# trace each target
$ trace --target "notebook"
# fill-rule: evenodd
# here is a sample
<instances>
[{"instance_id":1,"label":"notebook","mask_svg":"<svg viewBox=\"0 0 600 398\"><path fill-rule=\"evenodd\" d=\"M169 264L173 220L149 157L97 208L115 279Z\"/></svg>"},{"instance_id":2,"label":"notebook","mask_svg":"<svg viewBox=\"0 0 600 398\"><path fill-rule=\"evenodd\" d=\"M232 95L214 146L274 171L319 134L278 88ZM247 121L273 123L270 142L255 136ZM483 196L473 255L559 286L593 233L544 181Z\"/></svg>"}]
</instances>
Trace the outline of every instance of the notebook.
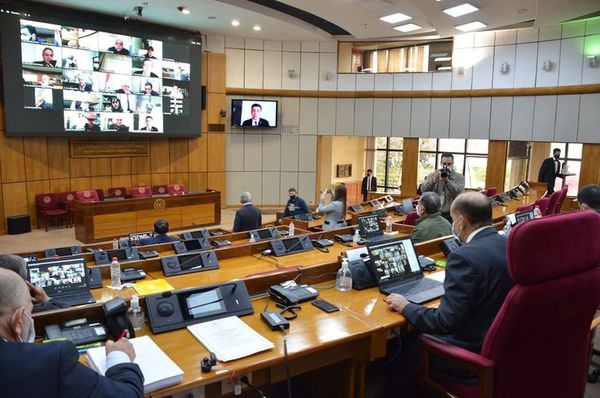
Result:
<instances>
[{"instance_id":1,"label":"notebook","mask_svg":"<svg viewBox=\"0 0 600 398\"><path fill-rule=\"evenodd\" d=\"M183 371L158 346L149 336L143 336L135 338L129 340L135 349L136 356L134 363L138 364L144 377L144 392L145 394L176 384L181 383L183 379ZM89 366L104 376L106 369L106 358L105 347L98 347L87 350L87 353Z\"/></svg>"},{"instance_id":2,"label":"notebook","mask_svg":"<svg viewBox=\"0 0 600 398\"><path fill-rule=\"evenodd\" d=\"M367 245L372 269L381 292L385 294L398 293L403 295L411 302L419 304L441 296L444 292L443 284L430 278L425 278L421 270L416 252L412 240L408 237Z\"/></svg>"},{"instance_id":3,"label":"notebook","mask_svg":"<svg viewBox=\"0 0 600 398\"><path fill-rule=\"evenodd\" d=\"M43 288L47 295L53 299L69 306L73 306L95 302L89 288L88 272L85 258L71 258L69 259L31 263L27 264L28 279L33 285Z\"/></svg>"}]
</instances>

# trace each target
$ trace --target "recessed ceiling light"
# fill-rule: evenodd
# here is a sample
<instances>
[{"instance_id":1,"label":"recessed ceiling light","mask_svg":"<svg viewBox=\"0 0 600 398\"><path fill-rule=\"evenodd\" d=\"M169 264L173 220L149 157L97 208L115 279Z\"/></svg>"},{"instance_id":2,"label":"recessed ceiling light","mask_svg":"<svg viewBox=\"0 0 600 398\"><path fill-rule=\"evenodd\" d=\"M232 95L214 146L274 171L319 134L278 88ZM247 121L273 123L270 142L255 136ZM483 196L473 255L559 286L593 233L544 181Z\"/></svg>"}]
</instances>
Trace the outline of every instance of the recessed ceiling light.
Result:
<instances>
[{"instance_id":1,"label":"recessed ceiling light","mask_svg":"<svg viewBox=\"0 0 600 398\"><path fill-rule=\"evenodd\" d=\"M440 62L449 61L453 58L451 57L448 56L444 57L440 57L434 58L434 62Z\"/></svg>"},{"instance_id":2,"label":"recessed ceiling light","mask_svg":"<svg viewBox=\"0 0 600 398\"><path fill-rule=\"evenodd\" d=\"M418 25L410 23L411 24L407 24L395 27L393 29L403 32L409 32L421 29L422 27Z\"/></svg>"},{"instance_id":3,"label":"recessed ceiling light","mask_svg":"<svg viewBox=\"0 0 600 398\"><path fill-rule=\"evenodd\" d=\"M408 20L412 18L412 17L406 15L401 13L397 13L393 14L381 17L379 19L385 22L387 22L393 24Z\"/></svg>"},{"instance_id":4,"label":"recessed ceiling light","mask_svg":"<svg viewBox=\"0 0 600 398\"><path fill-rule=\"evenodd\" d=\"M254 31L260 31L261 29L261 27L257 25L256 24L253 28Z\"/></svg>"},{"instance_id":5,"label":"recessed ceiling light","mask_svg":"<svg viewBox=\"0 0 600 398\"><path fill-rule=\"evenodd\" d=\"M176 7L182 14L187 15L191 14L191 12L187 7L183 6Z\"/></svg>"},{"instance_id":6,"label":"recessed ceiling light","mask_svg":"<svg viewBox=\"0 0 600 398\"><path fill-rule=\"evenodd\" d=\"M232 20L231 23L232 26L236 26L236 27L240 25L240 22L237 20Z\"/></svg>"},{"instance_id":7,"label":"recessed ceiling light","mask_svg":"<svg viewBox=\"0 0 600 398\"><path fill-rule=\"evenodd\" d=\"M453 7L443 10L443 12L453 17L459 17L479 10L478 8L468 3L465 3L458 6Z\"/></svg>"},{"instance_id":8,"label":"recessed ceiling light","mask_svg":"<svg viewBox=\"0 0 600 398\"><path fill-rule=\"evenodd\" d=\"M455 28L464 32L467 32L483 28L487 26L487 25L478 21L474 21L476 22L473 22L461 25L455 26Z\"/></svg>"}]
</instances>

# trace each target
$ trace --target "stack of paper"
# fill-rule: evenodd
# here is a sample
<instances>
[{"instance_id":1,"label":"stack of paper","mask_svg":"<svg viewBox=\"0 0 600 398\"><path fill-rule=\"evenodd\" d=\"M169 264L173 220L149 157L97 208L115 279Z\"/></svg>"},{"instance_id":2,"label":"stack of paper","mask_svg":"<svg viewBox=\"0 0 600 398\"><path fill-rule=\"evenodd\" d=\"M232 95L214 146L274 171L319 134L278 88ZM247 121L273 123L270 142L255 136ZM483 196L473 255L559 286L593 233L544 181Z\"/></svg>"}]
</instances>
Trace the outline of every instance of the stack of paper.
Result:
<instances>
[{"instance_id":1,"label":"stack of paper","mask_svg":"<svg viewBox=\"0 0 600 398\"><path fill-rule=\"evenodd\" d=\"M209 352L214 352L218 360L224 362L252 355L252 354L274 348L274 344L266 339L237 317L233 316L205 322L193 325L187 327L190 332L207 348Z\"/></svg>"},{"instance_id":2,"label":"stack of paper","mask_svg":"<svg viewBox=\"0 0 600 398\"><path fill-rule=\"evenodd\" d=\"M135 348L136 356L134 363L138 364L144 376L144 393L149 393L162 388L176 384L181 383L183 378L183 372L156 344L149 336L144 336L135 338L129 340ZM98 347L87 350L88 360L91 367L104 376L106 369L106 358L105 347Z\"/></svg>"}]
</instances>

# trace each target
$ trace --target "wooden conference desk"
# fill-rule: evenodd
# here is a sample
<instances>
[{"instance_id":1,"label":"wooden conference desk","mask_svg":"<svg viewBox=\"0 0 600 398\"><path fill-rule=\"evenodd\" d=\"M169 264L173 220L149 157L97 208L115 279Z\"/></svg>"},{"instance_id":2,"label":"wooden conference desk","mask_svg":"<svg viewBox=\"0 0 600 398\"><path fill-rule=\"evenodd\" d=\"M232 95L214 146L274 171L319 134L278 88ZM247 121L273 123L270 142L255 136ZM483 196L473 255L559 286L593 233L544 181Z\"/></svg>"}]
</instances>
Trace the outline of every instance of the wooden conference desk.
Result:
<instances>
[{"instance_id":1,"label":"wooden conference desk","mask_svg":"<svg viewBox=\"0 0 600 398\"><path fill-rule=\"evenodd\" d=\"M163 218L169 221L170 229L182 229L219 224L221 220L221 204L220 191L209 191L202 193L193 193L183 195L128 199L87 203L74 201L73 206L76 239L85 243L95 242L124 236L133 231L152 230L154 222L158 219Z\"/></svg>"}]
</instances>

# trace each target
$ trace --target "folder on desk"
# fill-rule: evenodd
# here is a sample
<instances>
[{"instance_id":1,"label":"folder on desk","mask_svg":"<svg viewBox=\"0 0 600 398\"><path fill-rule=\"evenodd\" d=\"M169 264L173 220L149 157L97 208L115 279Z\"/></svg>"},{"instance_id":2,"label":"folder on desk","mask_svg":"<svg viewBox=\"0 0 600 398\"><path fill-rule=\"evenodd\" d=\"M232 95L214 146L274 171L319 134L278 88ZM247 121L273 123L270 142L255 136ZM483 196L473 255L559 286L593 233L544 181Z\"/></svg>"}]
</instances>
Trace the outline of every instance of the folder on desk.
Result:
<instances>
[{"instance_id":1,"label":"folder on desk","mask_svg":"<svg viewBox=\"0 0 600 398\"><path fill-rule=\"evenodd\" d=\"M133 286L138 295L143 296L174 290L174 288L164 279L156 279L154 280L150 280L138 282Z\"/></svg>"},{"instance_id":2,"label":"folder on desk","mask_svg":"<svg viewBox=\"0 0 600 398\"><path fill-rule=\"evenodd\" d=\"M136 353L136 357L134 363L138 364L144 377L144 392L145 394L176 384L181 383L183 379L183 372L158 346L148 335L136 338L130 339ZM87 350L88 364L100 374L104 375L106 371L106 358L105 347L98 347Z\"/></svg>"}]
</instances>

